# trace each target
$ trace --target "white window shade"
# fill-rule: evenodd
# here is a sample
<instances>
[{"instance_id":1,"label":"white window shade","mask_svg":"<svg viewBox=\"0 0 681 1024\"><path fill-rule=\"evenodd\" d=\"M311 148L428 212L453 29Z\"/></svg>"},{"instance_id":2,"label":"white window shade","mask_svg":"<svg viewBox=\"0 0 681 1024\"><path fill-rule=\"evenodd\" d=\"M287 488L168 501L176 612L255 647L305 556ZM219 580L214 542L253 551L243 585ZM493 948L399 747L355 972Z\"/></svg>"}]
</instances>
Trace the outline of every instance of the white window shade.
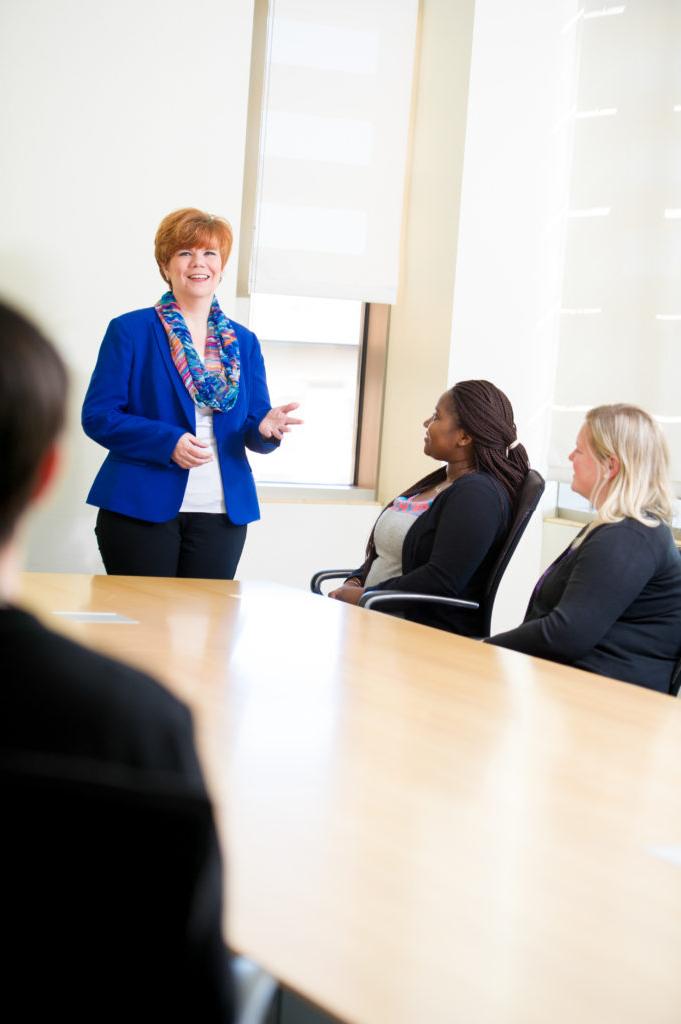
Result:
<instances>
[{"instance_id":1,"label":"white window shade","mask_svg":"<svg viewBox=\"0 0 681 1024\"><path fill-rule=\"evenodd\" d=\"M401 224L418 1L406 0L273 0L271 8L254 244L250 280L250 291L394 303L397 291Z\"/></svg>"},{"instance_id":2,"label":"white window shade","mask_svg":"<svg viewBox=\"0 0 681 1024\"><path fill-rule=\"evenodd\" d=\"M608 6L600 0L586 4L581 26L579 81L565 259L559 351L549 460L553 477L570 480L568 457L587 408L604 403L629 402L642 406L660 420L671 446L673 480L681 484L681 165L681 4L669 0L648 0Z\"/></svg>"}]
</instances>

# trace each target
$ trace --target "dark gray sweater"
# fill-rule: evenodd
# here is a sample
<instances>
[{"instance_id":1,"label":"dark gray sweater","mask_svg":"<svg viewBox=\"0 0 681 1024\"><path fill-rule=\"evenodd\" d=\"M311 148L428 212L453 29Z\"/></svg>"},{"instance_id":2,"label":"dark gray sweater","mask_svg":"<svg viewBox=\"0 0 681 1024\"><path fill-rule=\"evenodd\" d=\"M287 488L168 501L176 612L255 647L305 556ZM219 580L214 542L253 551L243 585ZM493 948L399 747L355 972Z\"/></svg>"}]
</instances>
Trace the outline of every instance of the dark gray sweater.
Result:
<instances>
[{"instance_id":1,"label":"dark gray sweater","mask_svg":"<svg viewBox=\"0 0 681 1024\"><path fill-rule=\"evenodd\" d=\"M31 615L16 608L0 608L0 781L5 815L17 828L5 823L3 913L6 926L12 925L12 951L6 959L5 993L20 993L23 1020L39 1020L58 1015L72 1024L129 1020L192 1020L225 1024L234 1019L232 982L222 936L222 867L215 827L195 749L190 711L146 674L89 650L45 628ZM174 849L156 863L152 856L163 839ZM49 777L81 786L56 788L49 802ZM27 769L42 773L42 788L29 786ZM23 847L36 831L41 831L40 846ZM119 826L108 849L109 819Z\"/></svg>"},{"instance_id":2,"label":"dark gray sweater","mask_svg":"<svg viewBox=\"0 0 681 1024\"><path fill-rule=\"evenodd\" d=\"M681 652L681 558L666 524L650 528L631 518L618 523L601 525L593 530L576 550L568 549L554 562L535 589L522 625L492 638L487 642L668 693L673 667Z\"/></svg>"}]
</instances>

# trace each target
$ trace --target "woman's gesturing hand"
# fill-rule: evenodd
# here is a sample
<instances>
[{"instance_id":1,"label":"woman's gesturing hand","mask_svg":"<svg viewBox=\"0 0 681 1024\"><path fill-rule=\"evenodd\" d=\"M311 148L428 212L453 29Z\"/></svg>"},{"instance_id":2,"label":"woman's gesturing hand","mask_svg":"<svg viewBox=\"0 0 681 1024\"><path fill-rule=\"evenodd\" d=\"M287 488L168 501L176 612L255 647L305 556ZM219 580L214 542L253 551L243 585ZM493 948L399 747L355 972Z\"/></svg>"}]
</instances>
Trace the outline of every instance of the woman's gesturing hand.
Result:
<instances>
[{"instance_id":1,"label":"woman's gesturing hand","mask_svg":"<svg viewBox=\"0 0 681 1024\"><path fill-rule=\"evenodd\" d=\"M281 440L284 433L289 432L291 425L297 425L303 423L302 419L293 418L288 415L292 410L298 409L299 403L294 402L271 409L269 413L265 416L259 425L259 432L264 438Z\"/></svg>"},{"instance_id":2,"label":"woman's gesturing hand","mask_svg":"<svg viewBox=\"0 0 681 1024\"><path fill-rule=\"evenodd\" d=\"M193 435L187 432L181 436L170 458L183 469L191 469L212 461L213 456L207 443L199 440Z\"/></svg>"}]
</instances>

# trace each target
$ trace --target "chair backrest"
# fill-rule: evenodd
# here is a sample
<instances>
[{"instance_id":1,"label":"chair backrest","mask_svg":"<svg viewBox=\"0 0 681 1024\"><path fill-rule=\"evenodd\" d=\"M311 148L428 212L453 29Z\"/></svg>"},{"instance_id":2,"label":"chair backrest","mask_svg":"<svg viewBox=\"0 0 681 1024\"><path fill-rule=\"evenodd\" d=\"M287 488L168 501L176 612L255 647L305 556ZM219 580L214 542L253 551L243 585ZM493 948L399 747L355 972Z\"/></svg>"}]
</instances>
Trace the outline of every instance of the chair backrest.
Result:
<instances>
[{"instance_id":1,"label":"chair backrest","mask_svg":"<svg viewBox=\"0 0 681 1024\"><path fill-rule=\"evenodd\" d=\"M519 494L515 514L505 541L491 570L480 605L485 637L490 635L492 612L497 591L502 578L514 552L545 489L545 480L536 470L529 469Z\"/></svg>"},{"instance_id":2,"label":"chair backrest","mask_svg":"<svg viewBox=\"0 0 681 1024\"><path fill-rule=\"evenodd\" d=\"M10 941L3 956L4 1004L20 1006L26 1020L61 1018L72 1022L180 1019L223 1022L233 1019L228 961L221 938L220 906L212 876L221 861L206 852L216 840L210 806L205 795L179 790L177 780L161 775L150 781L148 773L55 757L16 755L3 751L0 758L3 828L2 914L5 933Z\"/></svg>"}]
</instances>

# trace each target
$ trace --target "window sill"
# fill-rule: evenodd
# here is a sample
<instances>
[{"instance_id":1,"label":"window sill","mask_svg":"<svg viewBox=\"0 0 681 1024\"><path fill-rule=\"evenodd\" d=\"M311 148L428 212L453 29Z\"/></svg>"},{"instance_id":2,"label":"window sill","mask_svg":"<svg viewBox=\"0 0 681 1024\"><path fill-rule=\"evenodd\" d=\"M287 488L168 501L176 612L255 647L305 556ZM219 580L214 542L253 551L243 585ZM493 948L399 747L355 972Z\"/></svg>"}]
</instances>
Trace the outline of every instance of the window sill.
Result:
<instances>
[{"instance_id":1,"label":"window sill","mask_svg":"<svg viewBox=\"0 0 681 1024\"><path fill-rule=\"evenodd\" d=\"M582 513L573 509L567 510L561 509L557 509L554 514L544 517L543 522L546 525L574 528L580 528L594 519L594 513ZM673 525L672 532L677 548L681 549L681 528Z\"/></svg>"},{"instance_id":2,"label":"window sill","mask_svg":"<svg viewBox=\"0 0 681 1024\"><path fill-rule=\"evenodd\" d=\"M557 508L552 514L544 517L544 522L558 525L574 527L582 527L594 518L594 514L590 512L583 512L573 509L567 509Z\"/></svg>"},{"instance_id":3,"label":"window sill","mask_svg":"<svg viewBox=\"0 0 681 1024\"><path fill-rule=\"evenodd\" d=\"M259 500L265 503L278 503L340 504L357 505L377 505L374 490L346 485L326 485L255 482Z\"/></svg>"}]
</instances>

